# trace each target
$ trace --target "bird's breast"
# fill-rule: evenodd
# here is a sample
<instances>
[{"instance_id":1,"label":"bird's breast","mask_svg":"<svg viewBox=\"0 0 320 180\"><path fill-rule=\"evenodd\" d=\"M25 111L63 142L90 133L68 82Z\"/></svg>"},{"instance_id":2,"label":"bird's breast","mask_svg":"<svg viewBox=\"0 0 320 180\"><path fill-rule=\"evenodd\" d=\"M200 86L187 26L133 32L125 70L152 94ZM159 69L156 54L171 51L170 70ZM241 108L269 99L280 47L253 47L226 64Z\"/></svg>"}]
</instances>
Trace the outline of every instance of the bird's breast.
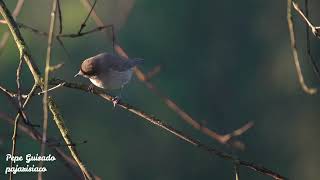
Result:
<instances>
[{"instance_id":1,"label":"bird's breast","mask_svg":"<svg viewBox=\"0 0 320 180\"><path fill-rule=\"evenodd\" d=\"M110 69L108 72L100 74L89 79L95 86L105 89L118 89L120 88L129 82L132 76L132 69L128 69L130 70L120 72Z\"/></svg>"}]
</instances>

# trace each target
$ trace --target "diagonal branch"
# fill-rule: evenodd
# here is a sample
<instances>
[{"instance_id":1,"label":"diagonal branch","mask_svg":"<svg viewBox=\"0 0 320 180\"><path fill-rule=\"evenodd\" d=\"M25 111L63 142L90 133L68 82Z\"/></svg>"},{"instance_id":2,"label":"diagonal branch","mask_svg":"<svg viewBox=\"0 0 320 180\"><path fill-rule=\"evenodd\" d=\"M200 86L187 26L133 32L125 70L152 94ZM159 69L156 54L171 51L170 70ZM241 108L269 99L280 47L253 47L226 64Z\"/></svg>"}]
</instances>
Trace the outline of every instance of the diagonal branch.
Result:
<instances>
[{"instance_id":1,"label":"diagonal branch","mask_svg":"<svg viewBox=\"0 0 320 180\"><path fill-rule=\"evenodd\" d=\"M164 122L130 105L120 101L118 104L118 106L129 111L141 117L151 123L157 126L181 139L211 154L215 155L226 160L239 163L239 165L246 167L250 169L261 173L265 175L273 177L275 179L286 179L286 178L277 173L266 168L262 166L257 165L253 163L241 160L227 153L218 150L207 145L202 143L196 139L191 137L176 129ZM24 57L33 75L36 82L43 91L44 87L44 84L36 65L34 64L30 55L21 36L18 28L2 0L0 0L0 12L4 17L7 22L10 29L15 39L20 52ZM49 108L53 115L54 120L56 123L67 145L72 143L69 132L64 125L62 117L57 106L51 97L48 97L48 102ZM68 147L73 157L81 169L86 175L88 179L93 179L93 177L86 169L80 160L74 147L69 145ZM71 87L83 90L88 92L88 86L80 85L66 82L63 86ZM94 88L93 92L103 98L109 101L112 101L113 97L103 92L98 91ZM65 81L58 80L56 81L59 85Z\"/></svg>"},{"instance_id":2,"label":"diagonal branch","mask_svg":"<svg viewBox=\"0 0 320 180\"><path fill-rule=\"evenodd\" d=\"M13 36L20 53L20 56L23 56L25 61L29 68L32 74L36 84L40 87L43 92L44 89L44 84L39 70L37 66L34 62L29 51L19 30L19 28L7 7L3 1L4 0L0 0L0 12L4 18ZM61 134L66 142L66 144L70 144L71 140L70 137L67 132L69 132L66 128L63 123L62 117L59 112L59 110L57 106L52 98L48 97L48 102L49 108L54 117L55 122L59 128ZM85 176L90 180L94 178L90 172L86 169L77 153L76 148L72 146L68 146L70 152Z\"/></svg>"},{"instance_id":3,"label":"diagonal branch","mask_svg":"<svg viewBox=\"0 0 320 180\"><path fill-rule=\"evenodd\" d=\"M231 141L235 136L230 135L233 133L224 135L218 134L220 133L215 132L204 126L198 121L193 118L172 100L160 92L155 85L148 81L148 77L139 69L135 67L134 71L138 79L152 92L162 99L169 109L170 109L179 115L182 120L189 124L194 128L205 134L222 144L229 144L236 148L241 149L245 146L241 141ZM90 0L80 0L87 10L90 11L91 16L99 28L105 26L103 22L99 17L95 11L90 3ZM106 29L103 29L106 34L106 36L112 40L114 49L117 53L117 54L126 59L128 59L128 55L126 53L122 48L115 40L114 33L110 34ZM248 125L254 125L251 123L247 123L242 127L248 127Z\"/></svg>"},{"instance_id":4,"label":"diagonal branch","mask_svg":"<svg viewBox=\"0 0 320 180\"><path fill-rule=\"evenodd\" d=\"M265 175L273 177L275 179L288 179L283 176L277 173L262 166L246 161L241 160L236 157L232 156L232 155L211 147L188 135L174 128L170 125L159 119L137 108L120 100L116 105L138 116L152 124L162 129L171 134L172 134L178 138L183 140L190 144L195 146L209 153L217 156L223 159L231 161L255 171L259 172ZM80 90L88 93L92 93L110 102L112 102L114 98L103 91L103 90L95 88L89 91L89 86L81 84L67 82L63 80L57 79L52 79L49 83L53 85L64 83L64 87Z\"/></svg>"},{"instance_id":5,"label":"diagonal branch","mask_svg":"<svg viewBox=\"0 0 320 180\"><path fill-rule=\"evenodd\" d=\"M304 14L297 4L293 1L292 2L293 6L296 11L298 12L305 22L309 27L314 35L319 38L320 38L320 27L317 27L312 24Z\"/></svg>"},{"instance_id":6,"label":"diagonal branch","mask_svg":"<svg viewBox=\"0 0 320 180\"><path fill-rule=\"evenodd\" d=\"M66 167L71 170L72 174L78 179L80 179L82 178L82 174L77 168L77 164L73 159L73 158L65 154L63 149L58 147L59 146L52 146L53 142L54 142L58 141L53 138L48 138L47 142L46 140L46 144L55 154L55 155L61 159ZM32 139L39 142L41 145L42 141L42 137L41 135L42 133L32 127L23 125L22 124L18 124L18 129L22 132L27 135ZM10 118L9 116L2 112L0 112L0 119L1 119L12 125L14 125L15 120ZM94 176L95 180L100 180L101 178L95 175Z\"/></svg>"},{"instance_id":7,"label":"diagonal branch","mask_svg":"<svg viewBox=\"0 0 320 180\"><path fill-rule=\"evenodd\" d=\"M9 39L10 34L7 30L5 33L4 31L2 38L0 42L0 56L2 52L5 47L6 46ZM18 1L14 10L12 14L12 15L15 19L19 14L23 6L25 1L23 0L18 0Z\"/></svg>"},{"instance_id":8,"label":"diagonal branch","mask_svg":"<svg viewBox=\"0 0 320 180\"><path fill-rule=\"evenodd\" d=\"M192 117L175 103L175 102L166 96L161 93L155 86L155 85L150 82L150 76L145 74L140 70L136 68L135 72L139 80L145 84L147 88L161 98L170 109L178 114L182 120L189 124L196 129L214 139L220 143L230 145L238 149L244 149L244 144L241 142L233 139L241 134L235 135L237 133L233 132L223 135L217 133L204 126ZM61 41L60 38L75 38L111 28L113 28L113 25L101 25L99 20L97 21L100 26L90 30L84 32L72 34L58 34L56 37L59 42ZM19 27L29 30L37 34L44 36L48 36L48 33L39 30L25 24L19 23ZM115 45L113 44L118 53L123 57L128 58L123 49L117 44ZM253 122L249 122L238 129L245 129L244 133L246 131L253 126ZM114 44L115 40L113 37L112 41ZM94 11L93 11L94 18L96 15Z\"/></svg>"},{"instance_id":9,"label":"diagonal branch","mask_svg":"<svg viewBox=\"0 0 320 180\"><path fill-rule=\"evenodd\" d=\"M0 93L4 94L8 99L10 102L18 112L19 116L21 115L21 116L26 124L29 124L26 122L30 122L29 121L25 113L22 111L17 102L14 98L15 97L11 95L14 95L11 93L6 89L1 86L0 87Z\"/></svg>"}]
</instances>

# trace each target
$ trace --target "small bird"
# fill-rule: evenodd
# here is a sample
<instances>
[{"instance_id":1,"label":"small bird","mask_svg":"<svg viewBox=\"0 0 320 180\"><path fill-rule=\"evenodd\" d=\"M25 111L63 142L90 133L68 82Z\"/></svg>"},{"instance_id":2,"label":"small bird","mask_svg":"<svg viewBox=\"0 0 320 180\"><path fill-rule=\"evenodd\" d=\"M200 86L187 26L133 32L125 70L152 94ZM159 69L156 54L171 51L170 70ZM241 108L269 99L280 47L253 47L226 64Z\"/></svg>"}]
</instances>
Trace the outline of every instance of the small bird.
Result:
<instances>
[{"instance_id":1,"label":"small bird","mask_svg":"<svg viewBox=\"0 0 320 180\"><path fill-rule=\"evenodd\" d=\"M82 76L89 79L95 86L105 89L109 90L120 89L129 82L132 76L133 68L137 65L141 64L144 59L136 58L126 60L116 55L108 53L101 53L97 55L86 59L82 63L79 71L74 77L78 76ZM114 106L120 99L115 99Z\"/></svg>"}]
</instances>

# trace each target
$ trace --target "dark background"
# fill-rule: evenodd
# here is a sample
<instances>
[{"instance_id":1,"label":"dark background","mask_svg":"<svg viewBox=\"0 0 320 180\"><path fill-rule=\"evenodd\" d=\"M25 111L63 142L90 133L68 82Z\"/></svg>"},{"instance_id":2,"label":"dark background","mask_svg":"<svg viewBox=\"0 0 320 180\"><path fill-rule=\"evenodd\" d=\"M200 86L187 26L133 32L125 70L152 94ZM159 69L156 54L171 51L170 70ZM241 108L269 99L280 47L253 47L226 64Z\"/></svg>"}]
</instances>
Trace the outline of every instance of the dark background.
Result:
<instances>
[{"instance_id":1,"label":"dark background","mask_svg":"<svg viewBox=\"0 0 320 180\"><path fill-rule=\"evenodd\" d=\"M149 0L98 0L96 11L106 24L115 24L118 31L117 36L121 45L131 57L145 58L145 62L140 68L146 72L157 65L162 65L161 73L151 80L164 93L171 98L194 118L205 123L209 128L222 134L230 132L249 121L255 121L255 126L239 138L247 145L245 151L236 151L219 144L186 124L155 95L148 90L136 77L123 91L123 100L150 113L208 144L236 155L243 159L261 164L293 179L314 179L318 178L320 165L319 120L319 95L312 96L305 94L299 86L290 48L286 17L286 1L272 0L265 1L259 0L239 1ZM151 179L155 180L184 179L234 179L233 167L232 163L210 155L182 141L136 116L119 108L113 108L111 104L96 96L72 89L62 88L50 93L56 100L74 141L78 142L89 140L86 144L78 145L78 149L86 167L104 179ZM90 84L86 79L73 77L83 59L104 51L112 52L111 43L102 32L74 39L64 39L65 45L71 56L70 60L57 42L54 42L52 64L64 62L65 66L50 75L56 77L71 81ZM51 0L31 0L26 2L17 20L43 31L48 31ZM0 84L11 89L16 89L15 75L18 64L18 50L12 38L0 57ZM63 16L64 33L76 33L88 12L79 1L61 1ZM295 24L303 71L308 85L319 87L319 82L314 74L305 52L305 30L300 18L294 13ZM43 73L47 42L47 38L36 35L26 30L21 30L36 62ZM1 156L0 179L8 178L4 173L4 166L8 166L4 156L11 151L12 126L0 120L0 152ZM44 179L74 179L59 159L54 162L44 163L48 170ZM40 153L40 145L20 132L18 140L17 150L20 155ZM27 109L27 113L34 123L41 124L43 119L42 104L42 97L35 97ZM271 179L245 168L240 168L241 179ZM0 110L14 117L16 113L5 97L0 95ZM313 23L319 24L319 2L312 0L310 4L310 11ZM23 72L23 88L26 92L32 85L33 80L26 65ZM57 138L63 141L54 122L49 118L49 136ZM312 35L313 55L319 58L319 42ZM15 179L35 179L37 174L27 173L19 173ZM16 1L5 1L12 11ZM96 26L93 21L89 20L87 30ZM5 25L0 25L0 35L7 29ZM46 154L53 153L47 148Z\"/></svg>"}]
</instances>

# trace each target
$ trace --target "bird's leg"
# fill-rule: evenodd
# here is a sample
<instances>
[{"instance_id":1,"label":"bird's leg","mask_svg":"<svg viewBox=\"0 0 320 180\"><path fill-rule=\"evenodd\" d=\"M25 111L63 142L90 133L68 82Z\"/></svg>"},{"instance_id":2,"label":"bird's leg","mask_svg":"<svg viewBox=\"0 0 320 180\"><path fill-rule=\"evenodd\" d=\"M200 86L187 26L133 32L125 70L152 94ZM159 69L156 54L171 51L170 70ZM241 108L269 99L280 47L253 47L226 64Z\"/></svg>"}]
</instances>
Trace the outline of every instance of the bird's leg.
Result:
<instances>
[{"instance_id":1,"label":"bird's leg","mask_svg":"<svg viewBox=\"0 0 320 180\"><path fill-rule=\"evenodd\" d=\"M89 85L87 91L88 89L88 92L94 93L94 84L91 84Z\"/></svg>"},{"instance_id":2,"label":"bird's leg","mask_svg":"<svg viewBox=\"0 0 320 180\"><path fill-rule=\"evenodd\" d=\"M124 86L121 86L120 92L118 96L114 97L112 100L114 106L115 108L116 104L118 104L118 103L122 97L122 90Z\"/></svg>"},{"instance_id":3,"label":"bird's leg","mask_svg":"<svg viewBox=\"0 0 320 180\"><path fill-rule=\"evenodd\" d=\"M115 104L119 104L117 103L121 100L120 99L117 95L116 97L112 98L112 102L114 107L117 105Z\"/></svg>"}]
</instances>

